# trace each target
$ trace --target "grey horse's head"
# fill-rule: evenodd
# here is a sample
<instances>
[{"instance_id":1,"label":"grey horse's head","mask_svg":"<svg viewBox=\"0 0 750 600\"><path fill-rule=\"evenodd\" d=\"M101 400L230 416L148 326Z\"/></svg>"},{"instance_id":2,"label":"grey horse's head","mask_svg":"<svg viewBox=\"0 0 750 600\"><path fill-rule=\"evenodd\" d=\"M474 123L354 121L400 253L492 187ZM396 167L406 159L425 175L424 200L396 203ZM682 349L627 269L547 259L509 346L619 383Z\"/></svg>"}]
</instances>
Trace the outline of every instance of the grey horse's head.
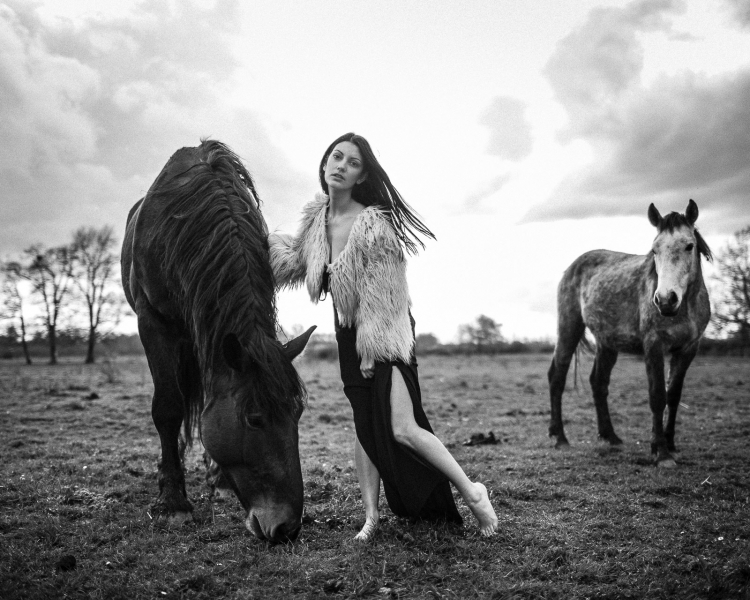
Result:
<instances>
[{"instance_id":1,"label":"grey horse's head","mask_svg":"<svg viewBox=\"0 0 750 600\"><path fill-rule=\"evenodd\" d=\"M699 212L696 204L691 198L684 214L673 212L663 217L652 203L649 207L648 212L649 221L657 228L657 235L653 241L652 250L657 281L653 301L662 316L672 317L677 314L689 285L701 275L700 258L701 254L710 260L711 256L709 248L695 227Z\"/></svg>"}]
</instances>

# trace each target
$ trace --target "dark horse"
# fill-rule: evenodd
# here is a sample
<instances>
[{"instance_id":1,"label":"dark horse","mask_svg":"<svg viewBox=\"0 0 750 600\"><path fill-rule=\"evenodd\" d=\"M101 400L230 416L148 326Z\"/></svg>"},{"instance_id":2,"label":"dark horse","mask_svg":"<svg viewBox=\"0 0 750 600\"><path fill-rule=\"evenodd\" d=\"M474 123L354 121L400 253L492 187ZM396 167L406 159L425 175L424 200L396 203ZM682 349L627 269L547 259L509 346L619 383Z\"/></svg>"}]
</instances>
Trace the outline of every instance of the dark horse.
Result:
<instances>
[{"instance_id":1,"label":"dark horse","mask_svg":"<svg viewBox=\"0 0 750 600\"><path fill-rule=\"evenodd\" d=\"M698 217L698 206L691 199L684 215L674 212L663 218L652 203L648 210L649 221L658 230L650 252L646 257L604 250L594 250L581 255L565 272L558 288L558 340L548 374L551 402L550 437L556 437L556 447L569 445L563 429L561 400L571 360L588 327L596 341L596 355L590 379L597 414L599 436L614 445L623 443L614 431L610 418L607 400L610 375L619 351L644 354L649 385L649 400L653 417L652 450L659 466L674 466L675 462L670 452L676 450L674 442L676 416L686 372L694 357L710 316L709 299L702 275L701 255L711 260L710 249L694 225ZM671 353L668 383L665 384L664 353ZM662 424L665 405L668 409L666 427Z\"/></svg>"},{"instance_id":2,"label":"dark horse","mask_svg":"<svg viewBox=\"0 0 750 600\"><path fill-rule=\"evenodd\" d=\"M303 350L313 328L285 346L277 341L274 281L269 262L267 232L251 176L234 153L218 141L202 140L200 146L179 149L169 160L144 197L130 210L122 253L122 279L127 300L137 315L138 327L154 383L152 417L160 437L159 494L153 508L157 513L180 521L190 517L193 508L187 498L179 439L183 424L186 444L191 444L194 427L199 427L202 444L213 462L214 479L232 488L246 511L245 525L255 536L273 541L294 540L300 528L303 505L303 487L298 446L298 421L302 413L305 391L291 360Z\"/></svg>"}]
</instances>

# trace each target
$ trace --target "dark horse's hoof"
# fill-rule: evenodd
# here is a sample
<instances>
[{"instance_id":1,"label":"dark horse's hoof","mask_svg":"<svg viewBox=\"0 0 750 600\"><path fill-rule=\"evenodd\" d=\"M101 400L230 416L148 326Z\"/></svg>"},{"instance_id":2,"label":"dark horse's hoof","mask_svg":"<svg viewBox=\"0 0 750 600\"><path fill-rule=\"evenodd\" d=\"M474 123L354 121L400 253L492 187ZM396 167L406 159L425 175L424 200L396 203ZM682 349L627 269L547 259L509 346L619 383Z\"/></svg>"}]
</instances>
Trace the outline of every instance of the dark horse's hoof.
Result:
<instances>
[{"instance_id":1,"label":"dark horse's hoof","mask_svg":"<svg viewBox=\"0 0 750 600\"><path fill-rule=\"evenodd\" d=\"M193 521L193 517L192 512L183 512L179 511L174 513L168 517L168 524L171 526L180 526L184 524L189 523Z\"/></svg>"},{"instance_id":2,"label":"dark horse's hoof","mask_svg":"<svg viewBox=\"0 0 750 600\"><path fill-rule=\"evenodd\" d=\"M570 447L570 445L567 439L563 437L562 438L558 437L555 444L555 448L558 449L566 449Z\"/></svg>"},{"instance_id":3,"label":"dark horse's hoof","mask_svg":"<svg viewBox=\"0 0 750 600\"><path fill-rule=\"evenodd\" d=\"M181 525L192 521L192 516L193 508L189 501L181 498L179 502L173 503L167 503L161 498L152 503L150 515L153 519L160 521L166 521L170 526L175 525Z\"/></svg>"},{"instance_id":4,"label":"dark horse's hoof","mask_svg":"<svg viewBox=\"0 0 750 600\"><path fill-rule=\"evenodd\" d=\"M652 443L652 454L656 455L655 463L657 467L662 468L673 468L677 466L677 464L673 456L668 451L663 448L659 448L656 444Z\"/></svg>"},{"instance_id":5,"label":"dark horse's hoof","mask_svg":"<svg viewBox=\"0 0 750 600\"><path fill-rule=\"evenodd\" d=\"M612 433L607 435L600 435L600 439L607 441L612 446L619 446L623 444L623 442L616 434Z\"/></svg>"},{"instance_id":6,"label":"dark horse's hoof","mask_svg":"<svg viewBox=\"0 0 750 600\"><path fill-rule=\"evenodd\" d=\"M165 523L169 526L179 526L193 521L193 516L192 511L176 511L168 512L165 510L156 510L152 507L150 515L154 520L161 523Z\"/></svg>"},{"instance_id":7,"label":"dark horse's hoof","mask_svg":"<svg viewBox=\"0 0 750 600\"><path fill-rule=\"evenodd\" d=\"M209 496L213 500L228 500L234 497L235 495L234 491L230 488L226 487L212 487Z\"/></svg>"}]
</instances>

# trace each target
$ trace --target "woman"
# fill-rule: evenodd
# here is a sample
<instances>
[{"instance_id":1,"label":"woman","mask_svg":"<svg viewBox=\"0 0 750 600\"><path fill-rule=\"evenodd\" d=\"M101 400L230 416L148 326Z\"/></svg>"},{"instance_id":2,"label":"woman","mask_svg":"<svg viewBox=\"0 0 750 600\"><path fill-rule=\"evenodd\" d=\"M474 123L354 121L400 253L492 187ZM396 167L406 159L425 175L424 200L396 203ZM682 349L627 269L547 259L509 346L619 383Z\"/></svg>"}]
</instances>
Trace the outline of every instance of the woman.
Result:
<instances>
[{"instance_id":1,"label":"woman","mask_svg":"<svg viewBox=\"0 0 750 600\"><path fill-rule=\"evenodd\" d=\"M425 248L418 235L435 238L405 203L374 156L367 140L350 132L338 138L327 148L319 167L319 180L325 194L320 194L304 208L299 235L272 234L269 238L272 264L278 286L294 286L304 279L313 303L330 291L333 297L336 334L344 392L352 405L356 430L355 462L366 515L365 525L354 539L367 542L374 534L379 524L378 500L381 476L388 504L396 515L435 520L461 522L448 481L453 483L477 519L481 533L487 537L496 531L498 521L483 484L471 482L453 457L433 433L422 407L414 347L414 333L405 274L405 250L415 254L418 244Z\"/></svg>"}]
</instances>

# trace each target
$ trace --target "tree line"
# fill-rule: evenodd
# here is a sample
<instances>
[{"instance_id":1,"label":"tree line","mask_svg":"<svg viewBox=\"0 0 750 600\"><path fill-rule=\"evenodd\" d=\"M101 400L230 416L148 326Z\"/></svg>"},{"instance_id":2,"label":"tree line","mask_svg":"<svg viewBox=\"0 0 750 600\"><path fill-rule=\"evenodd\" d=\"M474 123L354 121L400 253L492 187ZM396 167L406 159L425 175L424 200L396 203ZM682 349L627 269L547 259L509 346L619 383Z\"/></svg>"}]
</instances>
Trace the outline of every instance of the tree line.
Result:
<instances>
[{"instance_id":1,"label":"tree line","mask_svg":"<svg viewBox=\"0 0 750 600\"><path fill-rule=\"evenodd\" d=\"M66 340L84 338L86 346L85 363L94 363L97 342L111 335L119 323L126 305L120 280L118 244L110 225L99 228L82 227L74 231L68 244L47 248L41 243L31 245L16 257L0 262L0 319L6 322L6 339L11 338L20 345L27 364L32 362L28 341L44 339L47 345L50 365L58 362L58 343L61 337ZM713 353L737 352L743 356L750 348L750 225L735 233L725 246L715 256L716 276L709 284L712 307L712 327L718 337L706 338L702 344L703 350ZM539 352L551 351L552 343L548 341L508 342L501 334L502 325L486 315L479 315L474 322L458 326L458 344L441 344L434 334L424 333L417 336L418 351L424 354ZM321 356L330 354L323 336L314 336L319 338ZM37 316L29 321L29 304L33 305Z\"/></svg>"},{"instance_id":2,"label":"tree line","mask_svg":"<svg viewBox=\"0 0 750 600\"><path fill-rule=\"evenodd\" d=\"M107 225L100 228L82 227L74 231L69 243L47 248L42 242L31 245L17 256L0 263L0 318L8 322L6 333L15 336L20 345L27 364L32 362L28 339L42 334L47 340L50 364L58 364L58 339L61 333L84 332L86 339L86 363L94 363L96 342L111 333L120 321L125 301L120 283L119 268L119 256L116 251L117 243L112 226ZM29 320L29 309L35 309L36 318Z\"/></svg>"}]
</instances>

